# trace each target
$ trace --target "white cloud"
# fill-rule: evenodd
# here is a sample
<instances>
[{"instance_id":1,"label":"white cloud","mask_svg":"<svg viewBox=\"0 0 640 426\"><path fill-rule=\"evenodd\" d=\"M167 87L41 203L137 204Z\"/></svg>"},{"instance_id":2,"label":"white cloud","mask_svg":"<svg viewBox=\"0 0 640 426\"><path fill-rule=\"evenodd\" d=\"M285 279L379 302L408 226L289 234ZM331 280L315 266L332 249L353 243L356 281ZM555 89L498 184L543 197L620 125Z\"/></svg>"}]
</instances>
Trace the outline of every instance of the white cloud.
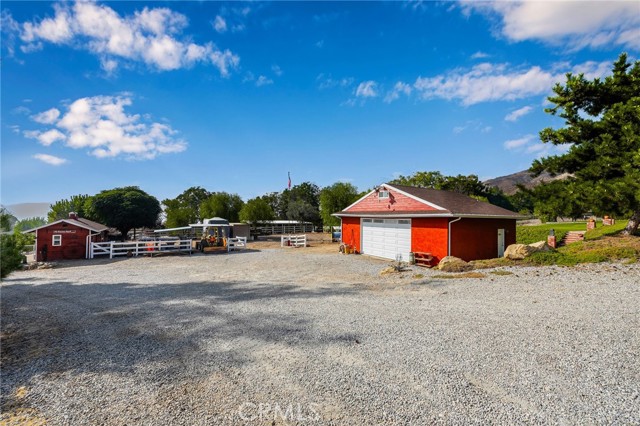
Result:
<instances>
[{"instance_id":1,"label":"white cloud","mask_svg":"<svg viewBox=\"0 0 640 426\"><path fill-rule=\"evenodd\" d=\"M463 132L468 130L472 132L489 133L492 129L492 127L484 124L480 119L476 119L474 120L469 120L463 125L455 126L452 130L454 134L459 134Z\"/></svg>"},{"instance_id":2,"label":"white cloud","mask_svg":"<svg viewBox=\"0 0 640 426\"><path fill-rule=\"evenodd\" d=\"M273 73L277 76L281 76L283 73L282 69L277 65L272 65L271 70L272 68Z\"/></svg>"},{"instance_id":3,"label":"white cloud","mask_svg":"<svg viewBox=\"0 0 640 426\"><path fill-rule=\"evenodd\" d=\"M449 100L458 99L465 105L470 105L481 102L501 100L514 100L549 91L557 79L550 73L536 66L527 70L515 71L505 73L507 65L483 63L475 66L469 71L455 70L449 73L431 77L418 77L413 87L420 93L423 99L440 98Z\"/></svg>"},{"instance_id":4,"label":"white cloud","mask_svg":"<svg viewBox=\"0 0 640 426\"><path fill-rule=\"evenodd\" d=\"M486 53L479 51L477 52L475 52L472 56L471 54L471 59L483 59L489 57L490 55Z\"/></svg>"},{"instance_id":5,"label":"white cloud","mask_svg":"<svg viewBox=\"0 0 640 426\"><path fill-rule=\"evenodd\" d=\"M640 8L636 1L587 2L577 1L549 1L539 2L529 1L509 2L505 1L493 2L474 2L468 1L462 6L466 14L476 11L492 16L498 16L501 20L500 31L508 40L519 41L531 39L540 40L558 45L565 45L572 49L579 49L587 47L595 48L613 44L637 49L640 44L640 37L634 37L633 32L637 34L640 23Z\"/></svg>"},{"instance_id":6,"label":"white cloud","mask_svg":"<svg viewBox=\"0 0 640 426\"><path fill-rule=\"evenodd\" d=\"M528 145L535 140L535 136L530 134L523 137L517 139L509 140L504 143L504 147L508 150L514 150L523 148Z\"/></svg>"},{"instance_id":7,"label":"white cloud","mask_svg":"<svg viewBox=\"0 0 640 426\"><path fill-rule=\"evenodd\" d=\"M552 155L560 155L566 153L571 148L572 144L560 145L557 146L550 143L542 143L536 136L529 134L520 138L506 141L503 146L506 150L534 156L536 158L546 157Z\"/></svg>"},{"instance_id":8,"label":"white cloud","mask_svg":"<svg viewBox=\"0 0 640 426\"><path fill-rule=\"evenodd\" d=\"M237 67L240 58L228 50L220 50L213 43L197 44L191 42L189 36L181 36L188 23L186 16L166 8L145 9L123 17L109 7L95 2L78 1L72 5L54 4L55 16L19 25L23 51L27 52L41 48L44 43L63 44L86 50L98 56L103 69L111 74L117 67L119 62L142 63L157 70L165 71L190 67L197 63L210 64L218 68L222 76L228 76L230 69Z\"/></svg>"},{"instance_id":9,"label":"white cloud","mask_svg":"<svg viewBox=\"0 0 640 426\"><path fill-rule=\"evenodd\" d=\"M322 73L317 76L316 80L318 83L318 88L322 90L336 87L340 87L344 88L353 85L355 79L351 77L347 77L339 79L334 79L331 75L327 76Z\"/></svg>"},{"instance_id":10,"label":"white cloud","mask_svg":"<svg viewBox=\"0 0 640 426\"><path fill-rule=\"evenodd\" d=\"M384 102L390 103L399 98L402 93L406 96L410 96L412 92L412 88L409 84L399 81L394 86L393 90L389 91L384 98Z\"/></svg>"},{"instance_id":11,"label":"white cloud","mask_svg":"<svg viewBox=\"0 0 640 426\"><path fill-rule=\"evenodd\" d=\"M56 121L60 114L59 110L55 108L51 108L51 109L30 117L35 121L42 124L52 124Z\"/></svg>"},{"instance_id":12,"label":"white cloud","mask_svg":"<svg viewBox=\"0 0 640 426\"><path fill-rule=\"evenodd\" d=\"M413 86L423 100L438 98L449 100L460 100L463 105L471 105L482 102L521 99L550 92L555 83L566 81L565 74L558 69L545 70L538 66L534 66L529 68L508 70L508 64L501 64L481 63L469 69L455 69L449 72L432 77L418 77ZM610 62L596 62L590 61L575 66L567 71L575 73L584 72L586 78L601 77L609 72Z\"/></svg>"},{"instance_id":13,"label":"white cloud","mask_svg":"<svg viewBox=\"0 0 640 426\"><path fill-rule=\"evenodd\" d=\"M24 133L26 137L34 138L44 145L49 145L58 140L64 140L66 146L76 149L88 149L90 154L100 158L107 157L121 157L140 159L151 159L160 154L180 152L186 149L186 143L175 136L177 132L166 124L151 121L148 116L126 113L125 108L133 105L130 95L120 96L101 96L82 98L71 103L63 116L52 123L55 127L44 131L29 131Z\"/></svg>"},{"instance_id":14,"label":"white cloud","mask_svg":"<svg viewBox=\"0 0 640 426\"><path fill-rule=\"evenodd\" d=\"M26 115L30 114L31 112L31 111L28 107L24 106L21 105L13 109L12 112L13 114Z\"/></svg>"},{"instance_id":15,"label":"white cloud","mask_svg":"<svg viewBox=\"0 0 640 426\"><path fill-rule=\"evenodd\" d=\"M261 75L257 78L256 82L256 86L259 87L267 85L273 84L273 80L270 79L262 75Z\"/></svg>"},{"instance_id":16,"label":"white cloud","mask_svg":"<svg viewBox=\"0 0 640 426\"><path fill-rule=\"evenodd\" d=\"M505 115L505 120L508 121L514 122L516 121L523 116L526 115L531 112L533 108L530 106L525 106L523 107L518 109L511 112L506 116Z\"/></svg>"},{"instance_id":17,"label":"white cloud","mask_svg":"<svg viewBox=\"0 0 640 426\"><path fill-rule=\"evenodd\" d=\"M36 159L37 159L47 164L55 166L58 166L66 163L67 161L66 159L51 155L47 154L36 154L32 157Z\"/></svg>"},{"instance_id":18,"label":"white cloud","mask_svg":"<svg viewBox=\"0 0 640 426\"><path fill-rule=\"evenodd\" d=\"M226 21L222 16L218 15L217 15L214 20L213 25L214 29L219 33L223 33L227 31L227 25Z\"/></svg>"},{"instance_id":19,"label":"white cloud","mask_svg":"<svg viewBox=\"0 0 640 426\"><path fill-rule=\"evenodd\" d=\"M361 82L358 86L355 92L355 97L369 98L378 97L377 86L377 82L370 80L369 81Z\"/></svg>"}]
</instances>

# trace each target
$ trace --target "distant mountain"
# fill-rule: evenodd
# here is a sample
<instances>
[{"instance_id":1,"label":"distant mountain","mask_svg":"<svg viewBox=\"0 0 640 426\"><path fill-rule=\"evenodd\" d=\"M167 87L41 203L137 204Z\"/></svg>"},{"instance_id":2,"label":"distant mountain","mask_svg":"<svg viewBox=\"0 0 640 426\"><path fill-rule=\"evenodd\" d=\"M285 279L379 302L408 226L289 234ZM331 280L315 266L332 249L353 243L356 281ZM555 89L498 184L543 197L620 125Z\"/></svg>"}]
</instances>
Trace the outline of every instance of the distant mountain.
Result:
<instances>
[{"instance_id":1,"label":"distant mountain","mask_svg":"<svg viewBox=\"0 0 640 426\"><path fill-rule=\"evenodd\" d=\"M46 217L49 210L50 203L39 202L37 203L21 203L9 205L5 206L7 210L13 214L18 220L35 217Z\"/></svg>"},{"instance_id":2,"label":"distant mountain","mask_svg":"<svg viewBox=\"0 0 640 426\"><path fill-rule=\"evenodd\" d=\"M549 173L545 172L536 177L532 177L529 171L525 170L516 173L483 181L487 186L491 186L499 188L507 195L511 195L517 192L517 185L521 184L530 189L544 182L550 182L550 181L566 179L569 175L568 173L561 174L554 177L552 177Z\"/></svg>"}]
</instances>

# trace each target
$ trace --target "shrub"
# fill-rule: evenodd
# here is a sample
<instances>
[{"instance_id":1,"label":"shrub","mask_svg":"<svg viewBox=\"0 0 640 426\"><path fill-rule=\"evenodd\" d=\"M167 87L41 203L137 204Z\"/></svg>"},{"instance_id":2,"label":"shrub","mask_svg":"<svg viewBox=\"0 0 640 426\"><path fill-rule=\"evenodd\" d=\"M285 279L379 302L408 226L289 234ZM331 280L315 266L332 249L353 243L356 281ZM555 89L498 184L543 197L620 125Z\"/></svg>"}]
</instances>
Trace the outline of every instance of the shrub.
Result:
<instances>
[{"instance_id":1,"label":"shrub","mask_svg":"<svg viewBox=\"0 0 640 426\"><path fill-rule=\"evenodd\" d=\"M5 234L0 236L0 278L4 278L14 271L20 268L23 260L22 249L23 249L23 245L14 234Z\"/></svg>"}]
</instances>

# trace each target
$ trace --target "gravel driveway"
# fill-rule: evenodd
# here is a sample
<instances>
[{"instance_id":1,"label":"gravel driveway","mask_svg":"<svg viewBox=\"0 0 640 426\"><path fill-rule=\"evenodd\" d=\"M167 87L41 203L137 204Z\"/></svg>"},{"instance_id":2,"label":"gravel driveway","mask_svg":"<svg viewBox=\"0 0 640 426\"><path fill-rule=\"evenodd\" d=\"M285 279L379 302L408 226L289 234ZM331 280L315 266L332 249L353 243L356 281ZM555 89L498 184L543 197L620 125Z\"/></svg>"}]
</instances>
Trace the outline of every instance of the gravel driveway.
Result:
<instances>
[{"instance_id":1,"label":"gravel driveway","mask_svg":"<svg viewBox=\"0 0 640 426\"><path fill-rule=\"evenodd\" d=\"M258 424L635 424L640 423L640 265L595 265L573 268L502 268L510 275L497 275L485 270L485 278L443 279L437 271L413 269L402 274L378 275L389 263L361 256L345 256L326 250L270 248L222 255L204 255L68 262L54 269L16 272L2 283L2 419L8 423L45 420L52 424Z\"/></svg>"}]
</instances>

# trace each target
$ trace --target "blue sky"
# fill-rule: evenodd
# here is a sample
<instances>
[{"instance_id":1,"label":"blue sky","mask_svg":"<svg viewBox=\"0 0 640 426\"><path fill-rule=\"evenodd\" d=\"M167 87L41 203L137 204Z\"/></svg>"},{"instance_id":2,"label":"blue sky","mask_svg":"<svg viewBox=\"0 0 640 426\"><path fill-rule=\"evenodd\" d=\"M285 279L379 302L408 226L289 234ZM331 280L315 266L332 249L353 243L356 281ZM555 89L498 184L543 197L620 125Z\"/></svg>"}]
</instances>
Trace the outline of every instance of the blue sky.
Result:
<instances>
[{"instance_id":1,"label":"blue sky","mask_svg":"<svg viewBox=\"0 0 640 426\"><path fill-rule=\"evenodd\" d=\"M525 170L536 157L560 152L539 142L537 134L544 126L561 126L561 121L542 112L551 87L568 72L583 72L589 77L604 76L622 50L635 59L640 49L640 2L509 2L485 3L421 2L249 2L109 2L59 3L2 1L2 190L1 203L51 202L78 193L93 194L116 186L136 185L160 199L171 198L191 186L241 194L244 200L286 187L289 170L294 185L308 180L322 186L345 180L363 190L403 174L436 169L445 174L476 174L483 179Z\"/></svg>"}]
</instances>

